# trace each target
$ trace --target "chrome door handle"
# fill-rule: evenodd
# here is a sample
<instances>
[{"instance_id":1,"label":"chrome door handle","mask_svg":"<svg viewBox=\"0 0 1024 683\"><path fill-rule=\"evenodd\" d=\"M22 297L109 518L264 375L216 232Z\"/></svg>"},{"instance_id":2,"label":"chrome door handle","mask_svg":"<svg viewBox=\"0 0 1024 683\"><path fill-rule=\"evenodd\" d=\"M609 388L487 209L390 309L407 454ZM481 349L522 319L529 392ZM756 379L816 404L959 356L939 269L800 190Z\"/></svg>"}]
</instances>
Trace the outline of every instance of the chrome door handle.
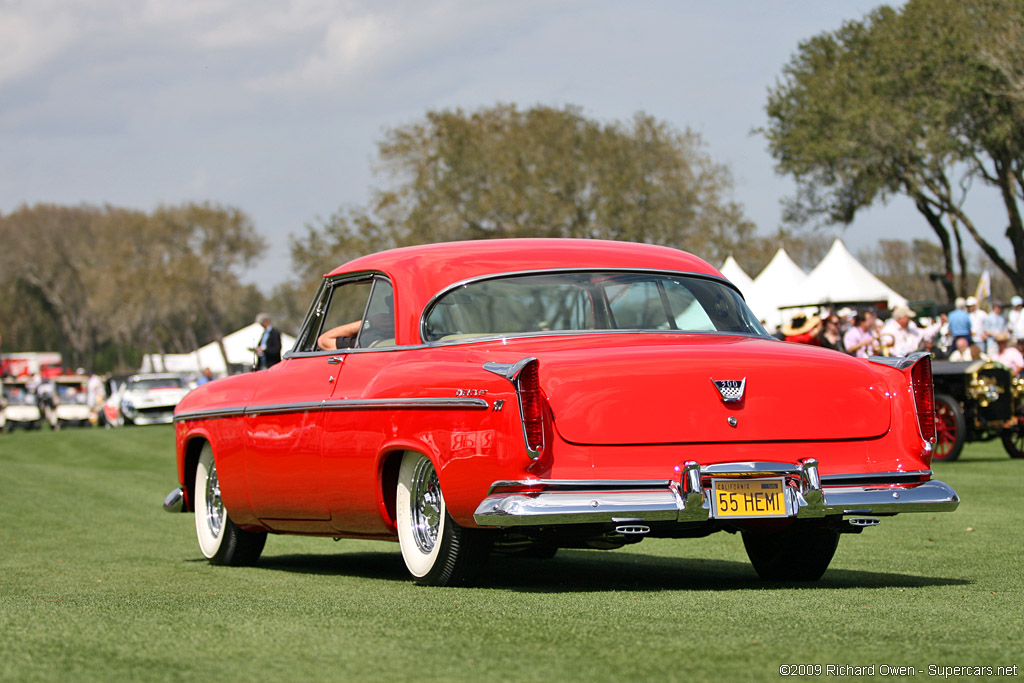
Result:
<instances>
[{"instance_id":1,"label":"chrome door handle","mask_svg":"<svg viewBox=\"0 0 1024 683\"><path fill-rule=\"evenodd\" d=\"M327 362L328 364L337 365L342 363L343 358L340 356L334 356L336 357L331 357Z\"/></svg>"}]
</instances>

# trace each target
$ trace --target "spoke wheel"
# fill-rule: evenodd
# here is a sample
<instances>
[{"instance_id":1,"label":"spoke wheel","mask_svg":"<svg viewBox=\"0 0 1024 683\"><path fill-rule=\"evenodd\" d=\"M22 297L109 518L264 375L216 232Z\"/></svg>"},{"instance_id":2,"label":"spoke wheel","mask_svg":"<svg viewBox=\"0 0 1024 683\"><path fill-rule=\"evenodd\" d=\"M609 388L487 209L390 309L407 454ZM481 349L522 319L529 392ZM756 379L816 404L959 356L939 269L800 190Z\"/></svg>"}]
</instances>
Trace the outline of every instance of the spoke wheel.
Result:
<instances>
[{"instance_id":1,"label":"spoke wheel","mask_svg":"<svg viewBox=\"0 0 1024 683\"><path fill-rule=\"evenodd\" d=\"M835 553L840 534L830 526L818 525L795 524L780 532L770 533L743 532L742 536L745 549L754 568L761 579L773 581L816 581L823 575Z\"/></svg>"},{"instance_id":2,"label":"spoke wheel","mask_svg":"<svg viewBox=\"0 0 1024 683\"><path fill-rule=\"evenodd\" d=\"M936 425L936 441L933 451L932 460L942 462L956 460L960 455L966 436L966 423L960 404L952 397L945 394L936 394L935 399Z\"/></svg>"},{"instance_id":3,"label":"spoke wheel","mask_svg":"<svg viewBox=\"0 0 1024 683\"><path fill-rule=\"evenodd\" d=\"M417 584L440 586L469 585L478 574L489 550L489 537L480 530L463 528L454 522L447 511L436 470L429 459L417 453L406 452L401 462L396 493L396 522L402 556L408 570Z\"/></svg>"},{"instance_id":4,"label":"spoke wheel","mask_svg":"<svg viewBox=\"0 0 1024 683\"><path fill-rule=\"evenodd\" d=\"M216 465L210 445L206 444L203 448L197 465L194 491L195 501L195 524L200 548L203 554L213 565L250 566L257 562L265 544L266 532L247 532L236 525L229 516L221 498L220 487Z\"/></svg>"},{"instance_id":5,"label":"spoke wheel","mask_svg":"<svg viewBox=\"0 0 1024 683\"><path fill-rule=\"evenodd\" d=\"M1001 434L1001 438L1006 451L1011 458L1024 458L1024 415L1019 405L1016 415L1018 422L1012 428L1005 431Z\"/></svg>"}]
</instances>

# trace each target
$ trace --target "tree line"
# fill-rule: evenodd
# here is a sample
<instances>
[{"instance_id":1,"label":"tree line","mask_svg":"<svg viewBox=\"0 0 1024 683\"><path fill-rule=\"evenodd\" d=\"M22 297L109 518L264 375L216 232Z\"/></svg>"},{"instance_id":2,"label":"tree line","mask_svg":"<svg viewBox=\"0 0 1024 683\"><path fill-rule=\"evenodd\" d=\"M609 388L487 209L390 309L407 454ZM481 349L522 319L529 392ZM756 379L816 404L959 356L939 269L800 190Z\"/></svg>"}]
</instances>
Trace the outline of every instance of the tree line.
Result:
<instances>
[{"instance_id":1,"label":"tree line","mask_svg":"<svg viewBox=\"0 0 1024 683\"><path fill-rule=\"evenodd\" d=\"M0 217L0 292L0 333L6 350L59 350L69 364L102 371L136 369L143 353L186 353L251 322L258 311L268 310L283 330L296 331L321 274L359 255L391 247L448 240L538 236L598 238L653 242L688 250L719 266L731 254L754 277L782 245L796 262L809 270L826 254L832 237L806 228L781 227L770 236L758 235L733 198L729 170L713 161L697 133L677 130L642 113L625 123L602 124L585 118L576 107L519 109L507 104L471 112L456 110L430 112L424 120L389 132L379 144L378 164L392 183L375 190L367 207L347 207L290 239L292 276L267 295L242 279L267 248L243 210L207 203L162 206L150 212L107 206L28 205ZM944 291L931 275L944 272L942 247L922 241L887 240L860 257L888 284L910 299L940 299ZM996 293L1011 291L1004 278L996 278Z\"/></svg>"},{"instance_id":2,"label":"tree line","mask_svg":"<svg viewBox=\"0 0 1024 683\"><path fill-rule=\"evenodd\" d=\"M900 194L910 198L937 240L884 240L858 257L888 285L910 299L952 300L972 292L981 268L992 266L994 296L1005 300L1024 289L1024 4L1017 0L909 0L899 9L881 6L865 17L802 42L767 96L763 134L779 171L797 181L797 193L786 200L783 219L769 236L759 235L734 197L730 169L713 160L700 136L639 112L628 121L596 122L575 106L520 109L514 105L428 111L421 120L386 131L378 146L377 185L364 206L345 206L290 238L292 277L266 295L241 279L267 248L243 210L207 203L189 203L145 212L108 206L26 206L0 217L0 328L5 350L60 350L71 363L104 369L136 367L141 353L189 351L251 321L258 310L268 310L285 331L298 327L319 275L357 256L392 247L449 240L531 236L599 238L658 243L691 251L718 266L731 254L754 277L782 245L798 264L810 269L824 254L832 241L813 227L850 224L859 211ZM983 237L966 201L978 187L990 189L1004 215L1012 254L1003 253ZM983 254L971 263L971 242Z\"/></svg>"},{"instance_id":3,"label":"tree line","mask_svg":"<svg viewBox=\"0 0 1024 683\"><path fill-rule=\"evenodd\" d=\"M190 203L146 212L108 206L65 206L46 204L22 207L0 218L0 327L4 351L62 351L66 365L105 371L137 368L143 353L188 352L252 321L265 299L256 287L242 284L240 277L265 251L265 242L241 210L209 204Z\"/></svg>"}]
</instances>

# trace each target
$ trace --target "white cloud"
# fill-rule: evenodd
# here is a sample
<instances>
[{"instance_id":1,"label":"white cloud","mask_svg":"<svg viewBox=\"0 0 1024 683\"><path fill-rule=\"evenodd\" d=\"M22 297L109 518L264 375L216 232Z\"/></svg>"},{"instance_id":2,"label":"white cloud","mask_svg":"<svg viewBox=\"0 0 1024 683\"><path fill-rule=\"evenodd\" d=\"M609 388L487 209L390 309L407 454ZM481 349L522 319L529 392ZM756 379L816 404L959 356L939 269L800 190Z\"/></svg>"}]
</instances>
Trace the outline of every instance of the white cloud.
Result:
<instances>
[{"instance_id":1,"label":"white cloud","mask_svg":"<svg viewBox=\"0 0 1024 683\"><path fill-rule=\"evenodd\" d=\"M0 87L22 77L43 65L75 41L79 34L74 17L58 13L50 14L44 11L40 11L41 7L34 6L31 12L9 6L0 7Z\"/></svg>"},{"instance_id":2,"label":"white cloud","mask_svg":"<svg viewBox=\"0 0 1024 683\"><path fill-rule=\"evenodd\" d=\"M325 25L313 50L303 55L292 67L252 79L248 85L259 92L321 92L370 80L400 65L415 69L422 65L422 61L457 51L470 43L503 40L506 27L530 15L540 1L495 4L474 2L470 0L450 0L438 3L400 2L349 5L335 13ZM549 9L567 4L546 2Z\"/></svg>"},{"instance_id":3,"label":"white cloud","mask_svg":"<svg viewBox=\"0 0 1024 683\"><path fill-rule=\"evenodd\" d=\"M179 31L182 39L206 49L265 48L301 34L319 31L337 13L345 10L348 3L326 0L291 0L287 2L272 0L254 0L246 2L235 0L148 0L141 18L146 25L165 29L172 28Z\"/></svg>"}]
</instances>

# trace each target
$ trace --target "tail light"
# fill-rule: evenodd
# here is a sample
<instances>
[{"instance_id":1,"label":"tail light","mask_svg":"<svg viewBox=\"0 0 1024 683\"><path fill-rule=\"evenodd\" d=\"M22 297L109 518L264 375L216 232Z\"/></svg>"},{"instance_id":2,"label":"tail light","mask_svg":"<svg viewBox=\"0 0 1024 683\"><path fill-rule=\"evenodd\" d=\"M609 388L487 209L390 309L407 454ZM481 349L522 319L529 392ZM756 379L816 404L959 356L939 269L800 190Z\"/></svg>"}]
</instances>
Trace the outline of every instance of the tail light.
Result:
<instances>
[{"instance_id":1,"label":"tail light","mask_svg":"<svg viewBox=\"0 0 1024 683\"><path fill-rule=\"evenodd\" d=\"M532 457L537 458L544 449L544 428L543 397L540 386L539 377L539 362L533 358L519 373L515 381L527 449Z\"/></svg>"},{"instance_id":2,"label":"tail light","mask_svg":"<svg viewBox=\"0 0 1024 683\"><path fill-rule=\"evenodd\" d=\"M523 434L528 455L534 459L539 459L544 449L544 399L539 380L539 360L529 356L514 363L488 362L483 365L484 369L505 378L512 383L516 390L523 429Z\"/></svg>"},{"instance_id":3,"label":"tail light","mask_svg":"<svg viewBox=\"0 0 1024 683\"><path fill-rule=\"evenodd\" d=\"M911 370L911 382L919 426L922 437L927 441L932 442L936 441L936 431L934 389L930 356L924 355L914 364Z\"/></svg>"}]
</instances>

